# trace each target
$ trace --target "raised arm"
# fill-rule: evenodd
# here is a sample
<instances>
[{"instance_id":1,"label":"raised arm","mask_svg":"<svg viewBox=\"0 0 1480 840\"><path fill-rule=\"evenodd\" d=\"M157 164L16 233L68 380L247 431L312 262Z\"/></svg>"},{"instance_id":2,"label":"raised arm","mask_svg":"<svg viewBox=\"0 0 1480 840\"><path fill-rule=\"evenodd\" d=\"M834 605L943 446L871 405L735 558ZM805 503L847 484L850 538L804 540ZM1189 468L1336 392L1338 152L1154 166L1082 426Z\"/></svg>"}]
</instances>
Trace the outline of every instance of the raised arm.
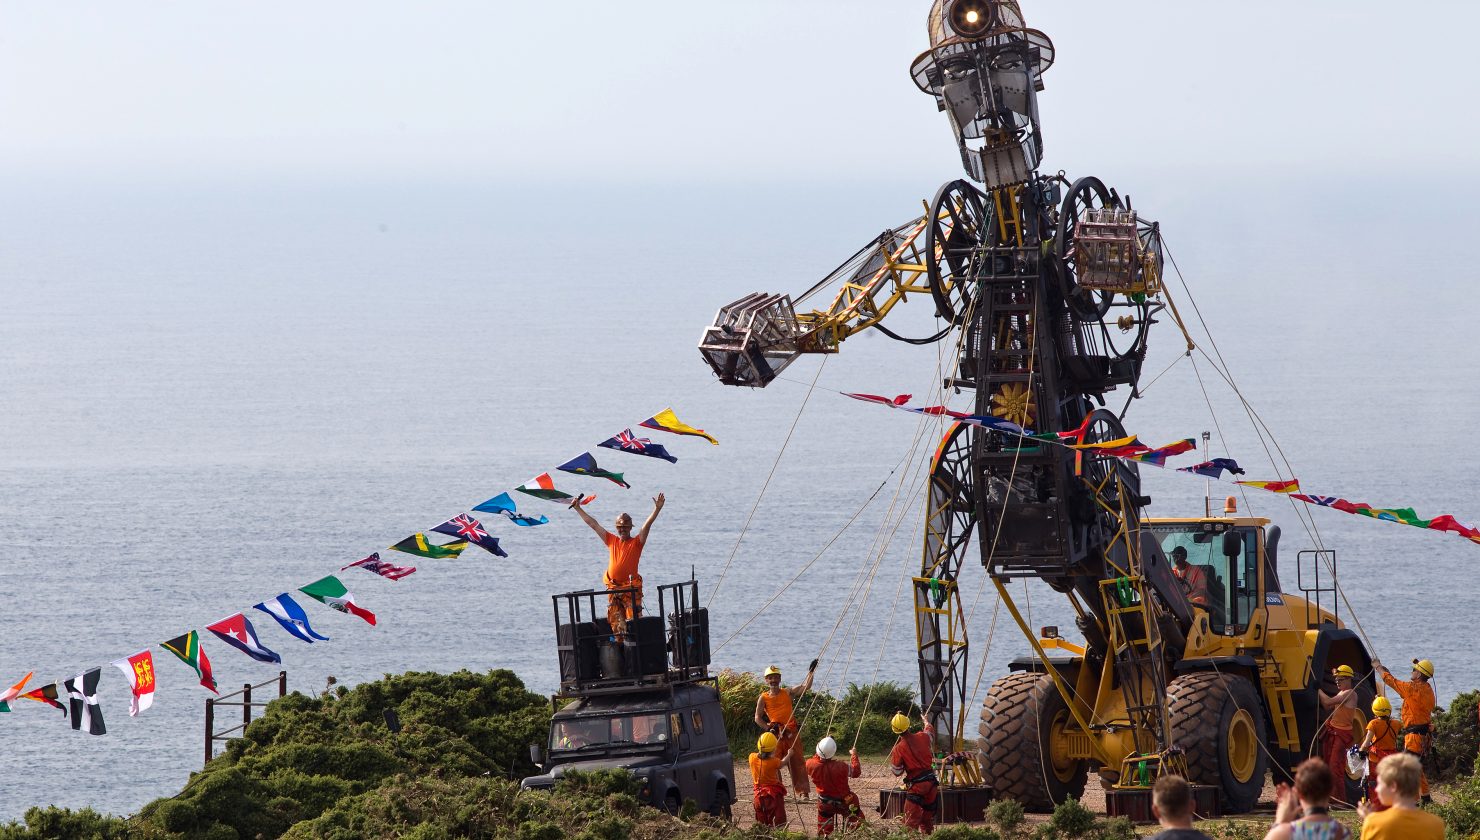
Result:
<instances>
[{"instance_id":1,"label":"raised arm","mask_svg":"<svg viewBox=\"0 0 1480 840\"><path fill-rule=\"evenodd\" d=\"M578 499L572 506L581 519L605 542L609 539L610 535L599 523L584 510L584 507Z\"/></svg>"},{"instance_id":2,"label":"raised arm","mask_svg":"<svg viewBox=\"0 0 1480 840\"><path fill-rule=\"evenodd\" d=\"M665 498L664 494L660 492L653 500L654 504L653 510L644 523L639 532L638 539L645 545L648 534L651 527L658 516L665 503Z\"/></svg>"},{"instance_id":3,"label":"raised arm","mask_svg":"<svg viewBox=\"0 0 1480 840\"><path fill-rule=\"evenodd\" d=\"M802 683L790 689L794 699L800 698L804 693L810 689L813 684L814 674L819 662L816 658L810 664L806 675Z\"/></svg>"}]
</instances>

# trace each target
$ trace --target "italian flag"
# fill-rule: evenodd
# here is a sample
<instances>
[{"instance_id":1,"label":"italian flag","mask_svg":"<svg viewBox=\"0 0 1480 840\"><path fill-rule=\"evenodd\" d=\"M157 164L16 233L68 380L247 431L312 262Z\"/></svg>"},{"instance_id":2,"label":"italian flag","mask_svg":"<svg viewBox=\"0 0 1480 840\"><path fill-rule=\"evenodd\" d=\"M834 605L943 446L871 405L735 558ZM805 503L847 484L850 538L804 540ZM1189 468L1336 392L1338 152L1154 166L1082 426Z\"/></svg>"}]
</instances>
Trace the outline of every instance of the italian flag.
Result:
<instances>
[{"instance_id":1,"label":"italian flag","mask_svg":"<svg viewBox=\"0 0 1480 840\"><path fill-rule=\"evenodd\" d=\"M352 594L336 576L331 575L302 587L299 591L325 604L333 609L360 617L373 627L377 622L374 613L357 605Z\"/></svg>"}]
</instances>

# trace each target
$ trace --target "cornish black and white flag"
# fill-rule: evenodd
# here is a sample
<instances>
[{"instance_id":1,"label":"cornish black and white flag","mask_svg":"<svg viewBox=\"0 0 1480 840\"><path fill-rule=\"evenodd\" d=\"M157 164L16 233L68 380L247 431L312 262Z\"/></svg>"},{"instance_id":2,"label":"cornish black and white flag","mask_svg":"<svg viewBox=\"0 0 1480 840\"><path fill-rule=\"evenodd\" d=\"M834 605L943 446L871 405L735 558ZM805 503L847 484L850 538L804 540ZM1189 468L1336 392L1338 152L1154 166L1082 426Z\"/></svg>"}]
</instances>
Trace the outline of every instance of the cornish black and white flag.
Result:
<instances>
[{"instance_id":1,"label":"cornish black and white flag","mask_svg":"<svg viewBox=\"0 0 1480 840\"><path fill-rule=\"evenodd\" d=\"M106 731L97 693L98 684L102 668L94 668L73 678L65 680L64 684L69 696L70 717L72 727L95 735L103 735Z\"/></svg>"}]
</instances>

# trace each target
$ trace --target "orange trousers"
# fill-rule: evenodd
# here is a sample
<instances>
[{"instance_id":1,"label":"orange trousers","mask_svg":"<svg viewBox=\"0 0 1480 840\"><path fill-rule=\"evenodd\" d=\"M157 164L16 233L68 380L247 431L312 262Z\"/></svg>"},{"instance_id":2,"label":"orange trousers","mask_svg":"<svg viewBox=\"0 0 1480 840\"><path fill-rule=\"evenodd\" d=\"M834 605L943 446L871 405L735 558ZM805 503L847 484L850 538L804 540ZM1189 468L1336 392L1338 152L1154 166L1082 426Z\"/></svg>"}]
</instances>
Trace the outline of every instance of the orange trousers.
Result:
<instances>
[{"instance_id":1,"label":"orange trousers","mask_svg":"<svg viewBox=\"0 0 1480 840\"><path fill-rule=\"evenodd\" d=\"M906 829L913 829L925 834L933 833L938 791L938 783L932 780L915 783L907 789L903 815L903 823Z\"/></svg>"},{"instance_id":2,"label":"orange trousers","mask_svg":"<svg viewBox=\"0 0 1480 840\"><path fill-rule=\"evenodd\" d=\"M810 779L806 772L805 759L801 750L795 748L798 736L798 730L794 726L783 728L778 737L779 744L777 754L786 764L792 782L793 790L799 795L810 795Z\"/></svg>"},{"instance_id":3,"label":"orange trousers","mask_svg":"<svg viewBox=\"0 0 1480 840\"><path fill-rule=\"evenodd\" d=\"M626 633L626 622L641 615L642 597L641 591L642 581L641 576L633 576L628 583L615 584L609 580L606 581L608 590L612 590L609 595L608 622L614 634ZM635 591L614 591L621 589L633 589L635 586Z\"/></svg>"},{"instance_id":4,"label":"orange trousers","mask_svg":"<svg viewBox=\"0 0 1480 840\"><path fill-rule=\"evenodd\" d=\"M1345 781L1347 777L1347 751L1354 745L1352 729L1333 728L1328 725L1321 735L1320 755L1330 768L1336 781L1332 799L1345 800Z\"/></svg>"},{"instance_id":5,"label":"orange trousers","mask_svg":"<svg viewBox=\"0 0 1480 840\"><path fill-rule=\"evenodd\" d=\"M845 830L851 831L861 825L864 820L860 802L856 794L850 791L844 796L842 805L819 798L817 809L819 837L832 834L840 821L846 826Z\"/></svg>"},{"instance_id":6,"label":"orange trousers","mask_svg":"<svg viewBox=\"0 0 1480 840\"><path fill-rule=\"evenodd\" d=\"M753 800L756 822L761 825L770 826L783 826L787 824L787 817L785 807L785 800L786 790L782 785L757 785L754 789Z\"/></svg>"}]
</instances>

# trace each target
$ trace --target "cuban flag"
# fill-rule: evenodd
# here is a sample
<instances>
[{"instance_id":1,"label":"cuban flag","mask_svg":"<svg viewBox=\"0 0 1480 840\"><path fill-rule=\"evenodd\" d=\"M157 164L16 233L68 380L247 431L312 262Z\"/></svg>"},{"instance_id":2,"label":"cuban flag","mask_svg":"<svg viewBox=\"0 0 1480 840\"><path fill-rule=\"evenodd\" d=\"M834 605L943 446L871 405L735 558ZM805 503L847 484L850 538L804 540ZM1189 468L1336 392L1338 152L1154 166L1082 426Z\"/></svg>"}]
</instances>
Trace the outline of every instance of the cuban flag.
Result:
<instances>
[{"instance_id":1,"label":"cuban flag","mask_svg":"<svg viewBox=\"0 0 1480 840\"><path fill-rule=\"evenodd\" d=\"M265 647L260 641L250 621L241 612L206 627L224 642L237 649L255 660L263 662L281 663L281 656Z\"/></svg>"},{"instance_id":2,"label":"cuban flag","mask_svg":"<svg viewBox=\"0 0 1480 840\"><path fill-rule=\"evenodd\" d=\"M287 593L283 593L272 600L256 604L254 608L271 615L286 631L307 643L312 643L316 640L326 640L330 638L318 634L309 624L307 614Z\"/></svg>"},{"instance_id":3,"label":"cuban flag","mask_svg":"<svg viewBox=\"0 0 1480 840\"><path fill-rule=\"evenodd\" d=\"M644 456L664 459L672 463L676 463L678 459L672 455L661 445L652 443L650 439L636 437L630 429L627 429L598 445L602 447Z\"/></svg>"}]
</instances>

